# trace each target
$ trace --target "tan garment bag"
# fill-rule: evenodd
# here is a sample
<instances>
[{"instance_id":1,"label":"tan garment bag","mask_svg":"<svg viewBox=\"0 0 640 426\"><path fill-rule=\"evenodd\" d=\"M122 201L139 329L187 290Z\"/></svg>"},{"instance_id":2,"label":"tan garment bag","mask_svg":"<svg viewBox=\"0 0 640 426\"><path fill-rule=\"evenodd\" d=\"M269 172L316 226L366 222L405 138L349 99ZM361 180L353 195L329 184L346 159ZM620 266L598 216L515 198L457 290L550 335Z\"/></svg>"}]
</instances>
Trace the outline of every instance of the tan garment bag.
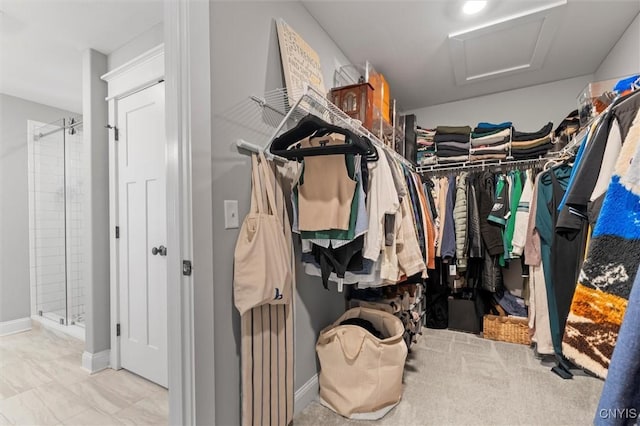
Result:
<instances>
[{"instance_id":1,"label":"tan garment bag","mask_svg":"<svg viewBox=\"0 0 640 426\"><path fill-rule=\"evenodd\" d=\"M291 424L293 419L294 386L293 309L292 303L278 305L267 304L247 310L241 317L242 407L242 426L266 425L283 426ZM275 202L274 212L278 218L287 243L285 249L277 254L290 265L292 274L289 282L285 283L290 292L294 291L292 279L294 273L292 255L290 222L283 198L281 179L273 179L274 173L262 155L262 164L268 169L266 187L274 188Z\"/></svg>"}]
</instances>

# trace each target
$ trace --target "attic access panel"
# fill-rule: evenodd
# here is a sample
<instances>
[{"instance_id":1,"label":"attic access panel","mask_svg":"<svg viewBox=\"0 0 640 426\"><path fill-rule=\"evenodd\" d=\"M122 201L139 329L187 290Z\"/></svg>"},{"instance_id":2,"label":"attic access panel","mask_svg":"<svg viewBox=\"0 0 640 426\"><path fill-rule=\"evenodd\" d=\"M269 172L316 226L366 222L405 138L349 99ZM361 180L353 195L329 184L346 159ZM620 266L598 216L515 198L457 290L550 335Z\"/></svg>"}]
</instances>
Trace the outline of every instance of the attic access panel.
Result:
<instances>
[{"instance_id":1,"label":"attic access panel","mask_svg":"<svg viewBox=\"0 0 640 426\"><path fill-rule=\"evenodd\" d=\"M545 59L552 44L553 38L560 22L561 15L568 1L564 0L553 4L515 15L478 27L449 35L449 44L457 86L538 69L542 68Z\"/></svg>"}]
</instances>

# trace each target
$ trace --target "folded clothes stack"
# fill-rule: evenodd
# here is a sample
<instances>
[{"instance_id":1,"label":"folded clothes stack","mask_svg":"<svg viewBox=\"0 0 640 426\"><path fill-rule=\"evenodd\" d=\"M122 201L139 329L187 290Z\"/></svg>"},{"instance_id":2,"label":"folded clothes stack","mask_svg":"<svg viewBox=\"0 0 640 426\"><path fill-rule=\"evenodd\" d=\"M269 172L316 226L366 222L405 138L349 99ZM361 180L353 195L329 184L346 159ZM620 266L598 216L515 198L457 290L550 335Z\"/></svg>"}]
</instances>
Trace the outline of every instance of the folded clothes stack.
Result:
<instances>
[{"instance_id":1,"label":"folded clothes stack","mask_svg":"<svg viewBox=\"0 0 640 426\"><path fill-rule=\"evenodd\" d=\"M507 157L510 145L512 122L505 122L497 124L482 122L475 127L471 136L470 160L474 161L498 159L504 159Z\"/></svg>"},{"instance_id":2,"label":"folded clothes stack","mask_svg":"<svg viewBox=\"0 0 640 426\"><path fill-rule=\"evenodd\" d=\"M469 156L471 127L467 126L437 126L434 138L438 162L467 161Z\"/></svg>"},{"instance_id":3,"label":"folded clothes stack","mask_svg":"<svg viewBox=\"0 0 640 426\"><path fill-rule=\"evenodd\" d=\"M512 156L516 159L529 159L538 158L544 156L553 146L551 134L552 134L553 123L549 122L539 130L535 132L522 132L514 130L512 138L511 149Z\"/></svg>"},{"instance_id":4,"label":"folded clothes stack","mask_svg":"<svg viewBox=\"0 0 640 426\"><path fill-rule=\"evenodd\" d=\"M436 163L434 137L436 133L435 129L425 129L418 127L416 131L417 139L417 165L427 165Z\"/></svg>"}]
</instances>

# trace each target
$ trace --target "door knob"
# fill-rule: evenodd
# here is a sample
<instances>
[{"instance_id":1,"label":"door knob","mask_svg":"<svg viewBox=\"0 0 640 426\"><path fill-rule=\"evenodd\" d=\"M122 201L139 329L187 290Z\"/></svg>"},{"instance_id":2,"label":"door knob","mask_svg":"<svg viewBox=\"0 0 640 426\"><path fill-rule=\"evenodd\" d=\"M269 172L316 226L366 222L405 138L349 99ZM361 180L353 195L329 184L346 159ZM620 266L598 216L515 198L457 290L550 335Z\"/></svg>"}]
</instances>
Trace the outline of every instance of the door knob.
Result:
<instances>
[{"instance_id":1,"label":"door knob","mask_svg":"<svg viewBox=\"0 0 640 426\"><path fill-rule=\"evenodd\" d=\"M153 247L152 250L151 249L153 255L155 255L159 254L162 256L166 256L167 252L167 250L165 246L162 245L158 247Z\"/></svg>"}]
</instances>

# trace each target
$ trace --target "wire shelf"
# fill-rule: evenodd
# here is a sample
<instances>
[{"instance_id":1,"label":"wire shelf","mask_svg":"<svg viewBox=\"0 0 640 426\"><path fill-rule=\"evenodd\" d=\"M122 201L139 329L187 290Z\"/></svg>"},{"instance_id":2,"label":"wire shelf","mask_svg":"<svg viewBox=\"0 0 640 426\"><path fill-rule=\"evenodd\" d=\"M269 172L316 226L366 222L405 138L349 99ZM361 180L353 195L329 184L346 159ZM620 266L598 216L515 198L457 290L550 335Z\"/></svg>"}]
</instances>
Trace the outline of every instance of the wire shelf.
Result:
<instances>
[{"instance_id":1,"label":"wire shelf","mask_svg":"<svg viewBox=\"0 0 640 426\"><path fill-rule=\"evenodd\" d=\"M488 169L493 170L499 169L504 170L518 169L534 167L547 162L552 159L545 157L540 157L535 159L515 160L486 160L471 162L447 163L443 164L425 165L416 167L417 172L423 174L434 174L432 175L452 173L459 171L471 171L475 169L479 169L483 171Z\"/></svg>"},{"instance_id":2,"label":"wire shelf","mask_svg":"<svg viewBox=\"0 0 640 426\"><path fill-rule=\"evenodd\" d=\"M269 149L272 141L282 134L296 126L301 119L309 114L313 114L330 124L345 128L357 135L369 138L376 147L383 149L412 170L416 170L414 165L382 142L378 137L362 126L361 122L350 117L326 98L323 94L313 87L307 86L302 92L298 91L293 93L284 88L281 88L266 92L263 97L251 96L249 105L243 104L239 110L234 112L236 116L242 117L243 127L261 130L255 132L259 140L246 141L240 138L237 142L238 148L255 152L264 148L265 154L268 158L286 160L270 154ZM261 112L256 113L256 105Z\"/></svg>"}]
</instances>

